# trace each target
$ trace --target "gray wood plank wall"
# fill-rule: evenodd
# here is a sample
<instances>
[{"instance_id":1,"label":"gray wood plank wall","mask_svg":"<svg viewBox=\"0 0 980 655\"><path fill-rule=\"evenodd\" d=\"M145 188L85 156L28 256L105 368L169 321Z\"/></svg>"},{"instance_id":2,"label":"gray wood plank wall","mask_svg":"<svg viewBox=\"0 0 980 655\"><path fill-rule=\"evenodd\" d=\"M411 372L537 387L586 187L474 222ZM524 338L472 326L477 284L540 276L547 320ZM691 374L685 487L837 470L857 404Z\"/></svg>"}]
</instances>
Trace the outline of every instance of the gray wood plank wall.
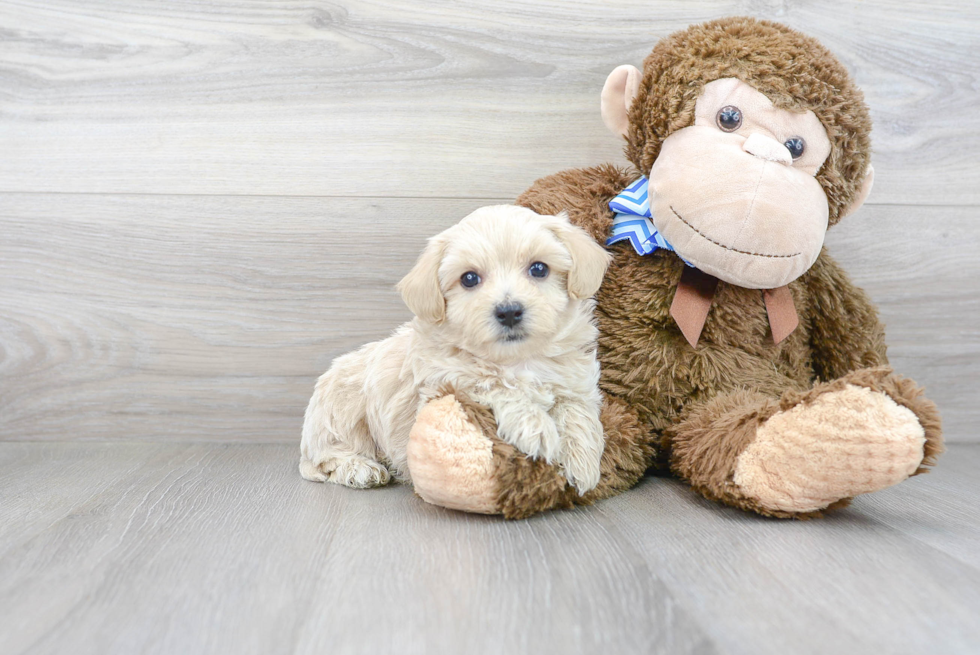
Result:
<instances>
[{"instance_id":1,"label":"gray wood plank wall","mask_svg":"<svg viewBox=\"0 0 980 655\"><path fill-rule=\"evenodd\" d=\"M943 410L950 441L978 441L980 347L980 4L967 0L923 4L911 2L591 2L341 2L24 1L0 2L0 439L295 441L313 380L336 354L386 334L409 315L391 287L406 271L426 238L480 205L510 200L537 177L574 166L623 161L619 143L602 127L597 104L604 76L619 63L639 64L657 39L694 22L734 13L777 19L816 36L839 55L864 89L875 120L876 187L866 207L831 232L828 246L882 307L895 367L925 384Z\"/></svg>"}]
</instances>

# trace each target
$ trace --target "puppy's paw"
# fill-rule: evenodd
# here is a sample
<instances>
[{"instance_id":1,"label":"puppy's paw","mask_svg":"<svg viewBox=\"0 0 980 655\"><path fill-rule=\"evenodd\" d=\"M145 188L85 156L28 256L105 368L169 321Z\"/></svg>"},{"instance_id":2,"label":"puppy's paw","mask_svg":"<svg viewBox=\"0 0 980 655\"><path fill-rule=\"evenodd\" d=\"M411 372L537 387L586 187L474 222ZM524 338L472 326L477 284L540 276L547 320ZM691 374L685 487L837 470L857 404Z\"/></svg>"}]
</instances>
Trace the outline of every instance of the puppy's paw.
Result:
<instances>
[{"instance_id":1,"label":"puppy's paw","mask_svg":"<svg viewBox=\"0 0 980 655\"><path fill-rule=\"evenodd\" d=\"M351 456L340 461L329 477L329 481L354 488L368 488L386 485L390 480L390 474L385 466L373 460L359 456Z\"/></svg>"},{"instance_id":2,"label":"puppy's paw","mask_svg":"<svg viewBox=\"0 0 980 655\"><path fill-rule=\"evenodd\" d=\"M601 473L600 464L605 443L598 408L579 402L562 402L555 407L554 416L563 440L558 462L565 477L576 489L581 496L596 487L600 479Z\"/></svg>"},{"instance_id":3,"label":"puppy's paw","mask_svg":"<svg viewBox=\"0 0 980 655\"><path fill-rule=\"evenodd\" d=\"M580 444L568 444L562 454L561 461L561 471L571 485L575 487L580 496L595 488L600 481L600 469L601 451L586 447Z\"/></svg>"},{"instance_id":4,"label":"puppy's paw","mask_svg":"<svg viewBox=\"0 0 980 655\"><path fill-rule=\"evenodd\" d=\"M552 418L542 410L535 408L503 422L498 412L498 436L532 458L545 460L550 463L558 456L560 445L560 438L557 426Z\"/></svg>"},{"instance_id":5,"label":"puppy's paw","mask_svg":"<svg viewBox=\"0 0 980 655\"><path fill-rule=\"evenodd\" d=\"M368 488L386 485L390 480L390 474L385 466L371 459L357 455L335 457L320 463L318 465L308 460L301 461L300 470L303 477L309 480L321 482L326 481L354 488Z\"/></svg>"}]
</instances>

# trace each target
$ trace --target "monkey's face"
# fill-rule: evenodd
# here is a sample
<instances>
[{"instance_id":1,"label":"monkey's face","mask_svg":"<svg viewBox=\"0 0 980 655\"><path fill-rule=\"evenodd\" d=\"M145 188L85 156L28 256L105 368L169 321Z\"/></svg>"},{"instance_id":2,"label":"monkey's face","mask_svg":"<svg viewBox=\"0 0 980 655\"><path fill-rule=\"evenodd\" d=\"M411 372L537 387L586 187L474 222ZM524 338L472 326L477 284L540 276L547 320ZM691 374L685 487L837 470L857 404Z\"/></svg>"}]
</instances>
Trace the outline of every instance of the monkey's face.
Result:
<instances>
[{"instance_id":1,"label":"monkey's face","mask_svg":"<svg viewBox=\"0 0 980 655\"><path fill-rule=\"evenodd\" d=\"M649 175L653 223L682 257L702 270L728 282L749 288L774 288L787 284L805 272L818 257L828 225L828 199L815 176L832 149L827 133L811 110L803 114L775 108L767 97L744 82L729 77L708 83L696 103L694 124L672 133L664 142Z\"/></svg>"},{"instance_id":2,"label":"monkey's face","mask_svg":"<svg viewBox=\"0 0 980 655\"><path fill-rule=\"evenodd\" d=\"M805 272L819 256L826 229L861 207L871 190L875 174L870 163L870 116L862 94L840 62L814 39L779 24L735 16L692 26L659 41L644 63L644 72L629 64L616 67L607 78L601 97L602 119L612 131L626 139L626 157L648 177L653 222L683 258L723 280L744 287L775 288L786 284Z\"/></svg>"}]
</instances>

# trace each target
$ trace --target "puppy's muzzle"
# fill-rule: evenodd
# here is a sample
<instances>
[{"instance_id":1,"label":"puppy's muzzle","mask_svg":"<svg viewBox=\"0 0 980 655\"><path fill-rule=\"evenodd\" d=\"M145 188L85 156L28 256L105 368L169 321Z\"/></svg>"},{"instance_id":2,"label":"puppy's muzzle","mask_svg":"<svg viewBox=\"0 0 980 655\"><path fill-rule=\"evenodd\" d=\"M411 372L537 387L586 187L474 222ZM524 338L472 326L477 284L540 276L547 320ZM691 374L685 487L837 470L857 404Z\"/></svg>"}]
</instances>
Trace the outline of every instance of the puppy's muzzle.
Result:
<instances>
[{"instance_id":1,"label":"puppy's muzzle","mask_svg":"<svg viewBox=\"0 0 980 655\"><path fill-rule=\"evenodd\" d=\"M512 329L518 326L521 322L523 317L524 309L522 304L515 302L512 302L499 305L495 308L495 318L500 324L508 328Z\"/></svg>"}]
</instances>

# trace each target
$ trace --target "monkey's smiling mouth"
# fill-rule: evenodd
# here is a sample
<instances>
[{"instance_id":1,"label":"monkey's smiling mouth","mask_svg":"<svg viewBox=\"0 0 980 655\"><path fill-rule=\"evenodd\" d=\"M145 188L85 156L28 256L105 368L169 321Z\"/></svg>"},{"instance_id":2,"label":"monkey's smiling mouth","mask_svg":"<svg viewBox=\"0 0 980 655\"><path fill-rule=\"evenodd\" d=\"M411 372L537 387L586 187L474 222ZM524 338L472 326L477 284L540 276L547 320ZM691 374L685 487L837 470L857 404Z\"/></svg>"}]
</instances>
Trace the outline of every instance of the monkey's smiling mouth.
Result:
<instances>
[{"instance_id":1,"label":"monkey's smiling mouth","mask_svg":"<svg viewBox=\"0 0 980 655\"><path fill-rule=\"evenodd\" d=\"M740 254L756 257L771 258L794 258L803 254L800 252L789 254L773 254L759 253L741 250L725 245L711 238L699 230L686 220L671 206L669 206L672 212L682 223L695 232L699 236L713 244L726 250Z\"/></svg>"}]
</instances>

